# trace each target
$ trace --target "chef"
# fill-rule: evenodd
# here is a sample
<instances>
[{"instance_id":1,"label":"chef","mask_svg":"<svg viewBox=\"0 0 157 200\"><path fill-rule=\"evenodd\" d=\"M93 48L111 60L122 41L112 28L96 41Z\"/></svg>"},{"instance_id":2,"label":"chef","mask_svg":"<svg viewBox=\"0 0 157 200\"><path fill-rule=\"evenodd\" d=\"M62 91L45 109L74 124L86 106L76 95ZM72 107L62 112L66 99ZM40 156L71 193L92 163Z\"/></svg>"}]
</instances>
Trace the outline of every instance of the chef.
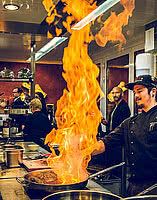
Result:
<instances>
[{"instance_id":1,"label":"chef","mask_svg":"<svg viewBox=\"0 0 157 200\"><path fill-rule=\"evenodd\" d=\"M101 140L96 143L96 150L92 153L95 155L104 152L105 150L114 148L118 146L124 146L130 169L131 175L128 181L129 181L127 192L127 196L134 196L151 186L157 183L157 79L148 75L142 75L137 77L136 81L132 83L127 83L126 87L134 92L135 96L135 100L138 106L142 108L142 113L135 116L129 118L122 122L121 125L114 129L110 134L106 136Z\"/></svg>"}]
</instances>

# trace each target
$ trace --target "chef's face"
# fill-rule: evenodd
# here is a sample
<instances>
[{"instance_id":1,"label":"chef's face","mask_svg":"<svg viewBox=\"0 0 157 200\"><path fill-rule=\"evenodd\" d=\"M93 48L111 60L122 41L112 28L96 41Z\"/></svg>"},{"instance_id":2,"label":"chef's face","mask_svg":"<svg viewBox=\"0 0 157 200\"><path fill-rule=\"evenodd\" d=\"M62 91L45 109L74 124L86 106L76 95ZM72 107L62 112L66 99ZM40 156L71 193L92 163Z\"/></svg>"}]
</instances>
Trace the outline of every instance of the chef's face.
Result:
<instances>
[{"instance_id":1,"label":"chef's face","mask_svg":"<svg viewBox=\"0 0 157 200\"><path fill-rule=\"evenodd\" d=\"M114 100L114 102L118 102L122 97L122 92L120 88L116 87L112 89L112 96Z\"/></svg>"},{"instance_id":2,"label":"chef's face","mask_svg":"<svg viewBox=\"0 0 157 200\"><path fill-rule=\"evenodd\" d=\"M15 99L17 97L20 96L20 93L18 93L18 89L16 88L14 89L13 90L13 95Z\"/></svg>"},{"instance_id":3,"label":"chef's face","mask_svg":"<svg viewBox=\"0 0 157 200\"><path fill-rule=\"evenodd\" d=\"M152 98L150 94L148 92L148 88L144 87L146 86L140 85L135 85L133 89L135 96L135 100L137 104L140 108L144 108L149 106L151 104Z\"/></svg>"}]
</instances>

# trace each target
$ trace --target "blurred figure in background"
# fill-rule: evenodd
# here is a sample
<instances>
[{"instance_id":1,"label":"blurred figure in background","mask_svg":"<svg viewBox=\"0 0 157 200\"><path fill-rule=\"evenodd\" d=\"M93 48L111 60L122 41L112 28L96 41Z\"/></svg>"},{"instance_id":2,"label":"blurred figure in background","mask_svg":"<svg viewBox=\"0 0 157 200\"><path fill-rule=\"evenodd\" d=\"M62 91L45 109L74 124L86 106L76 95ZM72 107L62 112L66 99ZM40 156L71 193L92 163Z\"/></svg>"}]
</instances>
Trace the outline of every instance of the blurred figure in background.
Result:
<instances>
[{"instance_id":1,"label":"blurred figure in background","mask_svg":"<svg viewBox=\"0 0 157 200\"><path fill-rule=\"evenodd\" d=\"M22 108L27 105L29 104L24 100L21 99L21 96L23 92L23 89L19 87L17 87L13 89L13 99L14 97L13 102L11 105L12 108Z\"/></svg>"},{"instance_id":2,"label":"blurred figure in background","mask_svg":"<svg viewBox=\"0 0 157 200\"><path fill-rule=\"evenodd\" d=\"M38 144L42 144L41 138L45 138L48 133L52 130L52 127L48 118L41 110L42 110L42 105L41 101L37 98L34 98L30 103L30 107L32 114L28 115L26 119L24 125L23 134L24 132L24 140L31 141L33 141Z\"/></svg>"},{"instance_id":3,"label":"blurred figure in background","mask_svg":"<svg viewBox=\"0 0 157 200\"><path fill-rule=\"evenodd\" d=\"M119 87L114 87L111 92L112 97L115 104L113 108L113 109L109 115L109 119L108 121L103 118L101 123L105 125L106 126L107 134L113 130L117 127L126 119L131 115L130 109L127 103L123 98L123 90ZM109 167L111 166L119 163L122 162L122 148L120 147L115 147L117 148L110 149L105 152L106 160L106 166ZM112 174L117 176L120 177L121 177L121 170L122 169L118 168L111 171Z\"/></svg>"},{"instance_id":4,"label":"blurred figure in background","mask_svg":"<svg viewBox=\"0 0 157 200\"><path fill-rule=\"evenodd\" d=\"M13 89L13 103L10 104L12 105L10 105L12 109L24 109L28 108L29 105L26 101L22 96L23 92L23 89L21 87L17 87ZM24 122L26 117L25 115L17 114L9 114L9 117L12 118L12 121L16 121L17 127L20 133L22 130L22 126Z\"/></svg>"},{"instance_id":5,"label":"blurred figure in background","mask_svg":"<svg viewBox=\"0 0 157 200\"><path fill-rule=\"evenodd\" d=\"M3 98L0 98L0 106L1 108L5 108L7 104L7 100L4 96ZM1 96L5 93L1 93L0 96Z\"/></svg>"},{"instance_id":6,"label":"blurred figure in background","mask_svg":"<svg viewBox=\"0 0 157 200\"><path fill-rule=\"evenodd\" d=\"M40 99L41 103L42 103L42 107L41 111L47 116L48 116L48 111L47 110L45 101L44 96L41 92L36 92L35 95L36 98Z\"/></svg>"},{"instance_id":7,"label":"blurred figure in background","mask_svg":"<svg viewBox=\"0 0 157 200\"><path fill-rule=\"evenodd\" d=\"M109 115L109 119L108 121L103 118L102 120L102 124L104 124L107 128L107 133L111 132L113 130L123 122L126 118L130 117L131 114L130 109L127 103L123 98L123 90L119 87L114 87L111 92L113 100L113 101L115 104L113 108L113 109Z\"/></svg>"}]
</instances>

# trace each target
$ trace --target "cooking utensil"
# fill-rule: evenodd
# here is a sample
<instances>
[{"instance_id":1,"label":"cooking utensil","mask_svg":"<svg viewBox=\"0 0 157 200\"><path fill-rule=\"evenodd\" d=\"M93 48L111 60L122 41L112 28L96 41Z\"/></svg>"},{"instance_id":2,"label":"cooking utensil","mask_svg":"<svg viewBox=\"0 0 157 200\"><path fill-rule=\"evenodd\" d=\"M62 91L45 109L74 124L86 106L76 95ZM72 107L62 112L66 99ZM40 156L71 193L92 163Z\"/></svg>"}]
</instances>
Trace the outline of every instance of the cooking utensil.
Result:
<instances>
[{"instance_id":1,"label":"cooking utensil","mask_svg":"<svg viewBox=\"0 0 157 200\"><path fill-rule=\"evenodd\" d=\"M32 75L31 71L27 68L24 68L19 71L18 72L18 78L31 78L32 76Z\"/></svg>"},{"instance_id":2,"label":"cooking utensil","mask_svg":"<svg viewBox=\"0 0 157 200\"><path fill-rule=\"evenodd\" d=\"M88 179L84 181L78 183L72 184L57 185L56 183L56 185L54 184L55 185L49 184L41 184L31 181L28 180L29 177L41 172L52 171L52 169L47 169L49 170L38 170L31 172L30 172L23 176L25 177L17 177L16 180L20 183L22 184L26 191L30 190L37 191L35 190L42 191L51 193L53 192L69 190L76 189L84 189L87 184L88 180Z\"/></svg>"},{"instance_id":3,"label":"cooking utensil","mask_svg":"<svg viewBox=\"0 0 157 200\"><path fill-rule=\"evenodd\" d=\"M4 68L0 73L0 77L5 78L14 78L14 72L9 69L8 70L5 66Z\"/></svg>"},{"instance_id":4,"label":"cooking utensil","mask_svg":"<svg viewBox=\"0 0 157 200\"><path fill-rule=\"evenodd\" d=\"M144 195L142 196L147 195L156 195L157 193L157 183L155 184L154 184L143 191L137 194L137 196L139 196Z\"/></svg>"},{"instance_id":5,"label":"cooking utensil","mask_svg":"<svg viewBox=\"0 0 157 200\"><path fill-rule=\"evenodd\" d=\"M124 165L125 163L126 162L122 162L122 163L115 165L100 171L96 173L89 176L89 178L92 178L100 174L105 173L116 168Z\"/></svg>"},{"instance_id":6,"label":"cooking utensil","mask_svg":"<svg viewBox=\"0 0 157 200\"><path fill-rule=\"evenodd\" d=\"M109 193L96 191L86 190L74 190L70 191L65 191L56 193L49 195L41 200L64 200L62 199L67 200L79 200L77 199L86 200L120 200L124 199L116 195Z\"/></svg>"},{"instance_id":7,"label":"cooking utensil","mask_svg":"<svg viewBox=\"0 0 157 200\"><path fill-rule=\"evenodd\" d=\"M88 179L98 175L99 174L104 173L121 166L125 164L124 162L121 163L105 169L93 175L89 176L89 178L81 182L73 184L68 184L64 185L54 184L55 185L49 184L41 184L31 181L29 181L29 177L34 175L37 174L48 171L52 171L52 169L40 170L33 171L28 173L22 177L17 177L17 181L22 184L26 191L29 190L38 190L46 192L48 192L52 193L60 191L71 190L84 189L86 186L88 182Z\"/></svg>"},{"instance_id":8,"label":"cooking utensil","mask_svg":"<svg viewBox=\"0 0 157 200\"><path fill-rule=\"evenodd\" d=\"M18 151L17 153L16 149L14 149L8 148L10 149L5 149L5 153L4 151L5 157L5 162L7 167L15 167L19 166L18 161Z\"/></svg>"},{"instance_id":9,"label":"cooking utensil","mask_svg":"<svg viewBox=\"0 0 157 200\"><path fill-rule=\"evenodd\" d=\"M4 156L5 154L4 159L5 157L5 163L7 167L18 167L20 163L21 164L23 160L23 149L9 148L7 149L5 149Z\"/></svg>"},{"instance_id":10,"label":"cooking utensil","mask_svg":"<svg viewBox=\"0 0 157 200\"><path fill-rule=\"evenodd\" d=\"M39 145L35 144L29 144L28 147L29 150L32 151L37 151L39 149Z\"/></svg>"},{"instance_id":11,"label":"cooking utensil","mask_svg":"<svg viewBox=\"0 0 157 200\"><path fill-rule=\"evenodd\" d=\"M143 196L138 196L128 197L124 199L126 200L157 200L157 195L145 195Z\"/></svg>"}]
</instances>

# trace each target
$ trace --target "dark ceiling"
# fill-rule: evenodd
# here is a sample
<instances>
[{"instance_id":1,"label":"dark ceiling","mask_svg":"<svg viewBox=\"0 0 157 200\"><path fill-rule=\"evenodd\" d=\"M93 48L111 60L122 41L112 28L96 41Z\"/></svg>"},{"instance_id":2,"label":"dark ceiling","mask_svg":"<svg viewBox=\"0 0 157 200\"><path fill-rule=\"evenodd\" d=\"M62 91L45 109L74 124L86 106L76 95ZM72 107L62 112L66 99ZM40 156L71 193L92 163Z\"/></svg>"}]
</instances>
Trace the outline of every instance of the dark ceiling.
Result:
<instances>
[{"instance_id":1,"label":"dark ceiling","mask_svg":"<svg viewBox=\"0 0 157 200\"><path fill-rule=\"evenodd\" d=\"M45 44L50 40L47 37L47 31L50 27L45 23L45 19L47 15L41 0L18 0L23 2L23 6L17 11L8 11L4 9L1 0L0 7L0 61L21 62L25 62L30 56L30 51L31 41L35 39L36 45L36 50L38 50ZM129 31L130 35L126 37L128 42L134 38L142 31L144 31L144 26L156 20L157 20L157 0L135 0L135 7L132 18L130 18L129 23L124 29L124 36L125 32ZM62 59L64 48L68 44L68 40L65 42L55 49L54 49L42 58L39 62L48 63L61 63ZM99 47L93 40L89 46L89 54L93 54L97 51L102 51L102 47ZM104 14L104 19L110 15L111 10L117 13L121 12L122 8L119 4L114 7L109 11ZM54 2L59 9L63 8L62 7L62 3L58 0L54 0ZM96 5L99 5L104 1L98 0ZM111 43L107 43L107 47L110 47ZM59 22L58 26L61 26L61 22ZM66 29L62 32L66 34ZM51 30L53 34L55 30ZM95 27L92 29L95 30Z\"/></svg>"}]
</instances>

